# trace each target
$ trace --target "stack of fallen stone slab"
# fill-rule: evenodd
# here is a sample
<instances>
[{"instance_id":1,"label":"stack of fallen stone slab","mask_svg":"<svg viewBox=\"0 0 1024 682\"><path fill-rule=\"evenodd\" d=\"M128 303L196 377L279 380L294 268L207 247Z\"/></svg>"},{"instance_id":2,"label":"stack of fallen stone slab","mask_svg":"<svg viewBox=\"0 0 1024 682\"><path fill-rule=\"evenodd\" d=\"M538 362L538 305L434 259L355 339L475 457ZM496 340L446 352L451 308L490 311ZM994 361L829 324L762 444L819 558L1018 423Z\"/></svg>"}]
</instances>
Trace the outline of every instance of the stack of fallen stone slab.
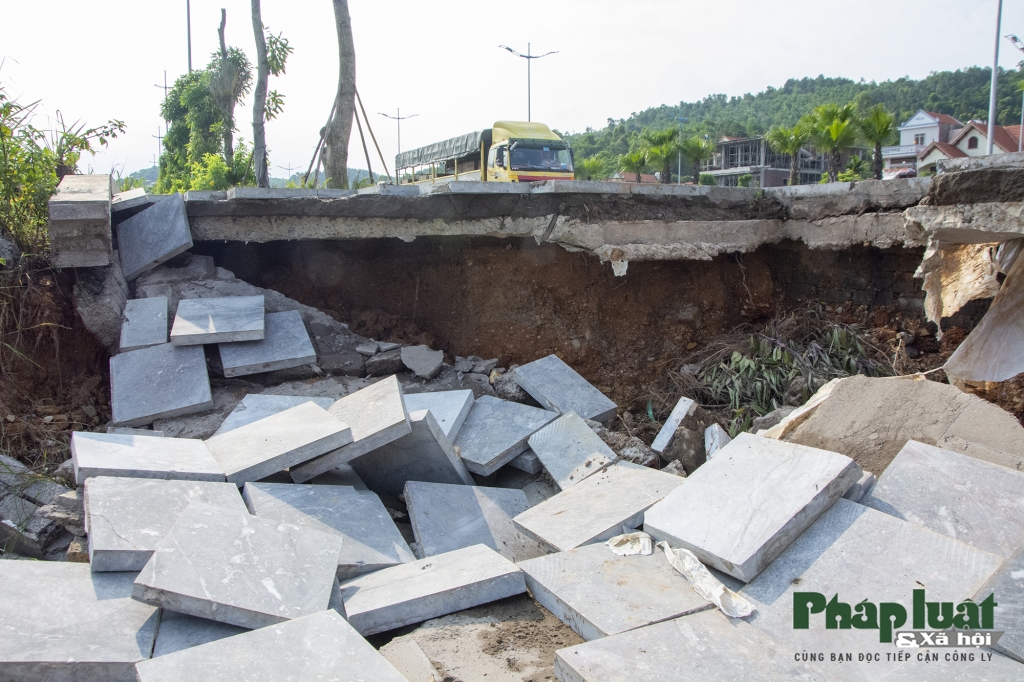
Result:
<instances>
[{"instance_id":1,"label":"stack of fallen stone slab","mask_svg":"<svg viewBox=\"0 0 1024 682\"><path fill-rule=\"evenodd\" d=\"M61 180L54 195L48 202L48 235L51 247L51 261L57 267L94 267L107 266L112 262L111 201L116 187L111 175L67 175Z\"/></svg>"}]
</instances>

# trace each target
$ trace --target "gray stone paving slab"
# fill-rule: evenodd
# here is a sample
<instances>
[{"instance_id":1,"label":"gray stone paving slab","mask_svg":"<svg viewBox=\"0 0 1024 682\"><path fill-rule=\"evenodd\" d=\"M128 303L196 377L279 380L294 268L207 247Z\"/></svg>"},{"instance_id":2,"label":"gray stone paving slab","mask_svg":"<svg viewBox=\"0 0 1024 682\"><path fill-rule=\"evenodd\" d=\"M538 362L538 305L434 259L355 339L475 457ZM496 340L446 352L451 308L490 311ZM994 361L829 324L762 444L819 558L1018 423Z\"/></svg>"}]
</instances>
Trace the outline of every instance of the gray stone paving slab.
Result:
<instances>
[{"instance_id":1,"label":"gray stone paving slab","mask_svg":"<svg viewBox=\"0 0 1024 682\"><path fill-rule=\"evenodd\" d=\"M995 612L994 630L1005 632L993 648L1017 661L1024 663L1024 545L1006 560L979 591L974 596L974 602L979 603L991 594L995 594L999 605Z\"/></svg>"},{"instance_id":2,"label":"gray stone paving slab","mask_svg":"<svg viewBox=\"0 0 1024 682\"><path fill-rule=\"evenodd\" d=\"M535 474L540 473L543 469L541 462L537 455L533 451L529 449L511 460L507 465L530 474Z\"/></svg>"},{"instance_id":3,"label":"gray stone paving slab","mask_svg":"<svg viewBox=\"0 0 1024 682\"><path fill-rule=\"evenodd\" d=\"M205 357L202 347L181 348L167 343L120 353L110 358L112 425L131 427L149 424L158 419L175 417L203 411L214 407Z\"/></svg>"},{"instance_id":4,"label":"gray stone paving slab","mask_svg":"<svg viewBox=\"0 0 1024 682\"><path fill-rule=\"evenodd\" d=\"M715 607L698 595L682 575L672 567L660 550L650 555L619 556L602 542L517 563L525 574L527 585L534 598L586 640L592 640Z\"/></svg>"},{"instance_id":5,"label":"gray stone paving slab","mask_svg":"<svg viewBox=\"0 0 1024 682\"><path fill-rule=\"evenodd\" d=\"M182 614L167 610L161 610L160 621L152 656L154 658L199 646L247 632L248 629L203 618Z\"/></svg>"},{"instance_id":6,"label":"gray stone paving slab","mask_svg":"<svg viewBox=\"0 0 1024 682\"><path fill-rule=\"evenodd\" d=\"M364 636L423 621L525 592L526 588L522 572L513 564L485 545L476 545L374 572L343 583L341 587L348 622Z\"/></svg>"},{"instance_id":7,"label":"gray stone paving slab","mask_svg":"<svg viewBox=\"0 0 1024 682\"><path fill-rule=\"evenodd\" d=\"M188 506L158 545L152 557L136 578L132 595L134 599L177 612L248 628L264 627L327 609L331 600L343 539L336 535L251 516L246 512L194 502Z\"/></svg>"},{"instance_id":8,"label":"gray stone paving slab","mask_svg":"<svg viewBox=\"0 0 1024 682\"><path fill-rule=\"evenodd\" d=\"M62 682L135 682L134 664L149 657L157 630L159 610L131 599L133 573L91 573L87 564L62 562L0 561L0 676L3 680Z\"/></svg>"},{"instance_id":9,"label":"gray stone paving slab","mask_svg":"<svg viewBox=\"0 0 1024 682\"><path fill-rule=\"evenodd\" d=\"M327 453L352 442L351 428L311 401L296 406L208 439L205 443L211 454L223 468L228 481L240 485L247 481L257 481L270 475Z\"/></svg>"},{"instance_id":10,"label":"gray stone paving slab","mask_svg":"<svg viewBox=\"0 0 1024 682\"><path fill-rule=\"evenodd\" d=\"M308 402L312 402L326 411L335 401L330 398L260 394L247 394L229 415L225 419L214 435L219 435Z\"/></svg>"},{"instance_id":11,"label":"gray stone paving slab","mask_svg":"<svg viewBox=\"0 0 1024 682\"><path fill-rule=\"evenodd\" d=\"M317 356L299 312L294 310L265 314L265 335L262 340L233 343L222 343L218 346L223 372L227 378L302 366L316 363Z\"/></svg>"},{"instance_id":12,"label":"gray stone paving slab","mask_svg":"<svg viewBox=\"0 0 1024 682\"><path fill-rule=\"evenodd\" d=\"M868 496L861 503L878 510L962 541L981 549L1007 557L1024 544L1024 473L951 451L915 441L908 441L882 474Z\"/></svg>"},{"instance_id":13,"label":"gray stone paving slab","mask_svg":"<svg viewBox=\"0 0 1024 682\"><path fill-rule=\"evenodd\" d=\"M109 175L80 174L70 174L61 179L55 193L48 201L48 212L50 221L59 223L64 221L87 220L102 220L109 217L111 197L111 183Z\"/></svg>"},{"instance_id":14,"label":"gray stone paving slab","mask_svg":"<svg viewBox=\"0 0 1024 682\"><path fill-rule=\"evenodd\" d=\"M403 347L400 354L404 365L417 376L424 379L432 379L440 372L444 357L443 351L435 351L424 345Z\"/></svg>"},{"instance_id":15,"label":"gray stone paving slab","mask_svg":"<svg viewBox=\"0 0 1024 682\"><path fill-rule=\"evenodd\" d=\"M226 478L223 470L202 441L194 439L73 432L70 446L76 481L80 486L89 477L104 476L224 482Z\"/></svg>"},{"instance_id":16,"label":"gray stone paving slab","mask_svg":"<svg viewBox=\"0 0 1024 682\"><path fill-rule=\"evenodd\" d=\"M453 443L473 406L474 400L472 389L459 390L408 394L404 395L405 404L408 412L423 410L430 410L438 424Z\"/></svg>"},{"instance_id":17,"label":"gray stone paving slab","mask_svg":"<svg viewBox=\"0 0 1024 682\"><path fill-rule=\"evenodd\" d=\"M613 402L555 355L550 355L519 367L511 373L515 381L541 405L547 409L564 413L574 411L581 417L605 423L616 414L616 406Z\"/></svg>"},{"instance_id":18,"label":"gray stone paving slab","mask_svg":"<svg viewBox=\"0 0 1024 682\"><path fill-rule=\"evenodd\" d=\"M404 496L415 536L425 558L478 544L486 545L510 561L517 562L543 555L544 551L535 541L525 536L514 527L511 519L529 508L527 497L521 490L409 481L406 485Z\"/></svg>"},{"instance_id":19,"label":"gray stone paving slab","mask_svg":"<svg viewBox=\"0 0 1024 682\"><path fill-rule=\"evenodd\" d=\"M265 336L264 295L250 296L237 296L185 299L179 301L170 333L171 344L179 346L262 340Z\"/></svg>"},{"instance_id":20,"label":"gray stone paving slab","mask_svg":"<svg viewBox=\"0 0 1024 682\"><path fill-rule=\"evenodd\" d=\"M34 472L20 462L0 453L0 494L5 488L10 492L26 499L37 505L47 505L53 503L57 497L69 491L67 487Z\"/></svg>"},{"instance_id":21,"label":"gray stone paving slab","mask_svg":"<svg viewBox=\"0 0 1024 682\"><path fill-rule=\"evenodd\" d=\"M622 527L637 528L643 523L645 511L680 485L687 479L626 462L620 462L589 477L515 517L513 521L518 529L554 551L563 551L584 545L609 539L622 533Z\"/></svg>"},{"instance_id":22,"label":"gray stone paving slab","mask_svg":"<svg viewBox=\"0 0 1024 682\"><path fill-rule=\"evenodd\" d=\"M794 592L817 592L830 598L838 593L840 601L855 605L865 599L873 603L898 602L911 614L913 590L925 587L927 602L959 602L974 596L1002 562L1002 558L940 534L841 498L754 580L742 589L742 594L757 610L748 622L778 641L790 659L795 651L838 651L881 655L881 662L827 662L829 673L847 680L867 682L882 679L900 665L886 660L886 654L896 650L892 643L881 643L879 629L825 629L824 613L811 615L809 630L793 629ZM923 680L932 668L912 660Z\"/></svg>"},{"instance_id":23,"label":"gray stone paving slab","mask_svg":"<svg viewBox=\"0 0 1024 682\"><path fill-rule=\"evenodd\" d=\"M120 351L125 351L168 343L168 300L166 296L140 299L131 299L127 301L123 316L120 339Z\"/></svg>"},{"instance_id":24,"label":"gray stone paving slab","mask_svg":"<svg viewBox=\"0 0 1024 682\"><path fill-rule=\"evenodd\" d=\"M664 540L674 547L684 547L694 552L702 562L748 583L861 477L860 467L848 457L840 454L743 433L693 473L675 490L646 512L643 529L657 540Z\"/></svg>"},{"instance_id":25,"label":"gray stone paving slab","mask_svg":"<svg viewBox=\"0 0 1024 682\"><path fill-rule=\"evenodd\" d=\"M147 205L150 201L146 189L141 187L114 194L111 198L110 209L111 213L118 213L129 209Z\"/></svg>"},{"instance_id":26,"label":"gray stone paving slab","mask_svg":"<svg viewBox=\"0 0 1024 682\"><path fill-rule=\"evenodd\" d=\"M309 483L320 485L332 485L353 487L357 490L365 491L369 490L366 485L350 465L345 464L339 465L335 468L310 480ZM290 476L286 482L292 481Z\"/></svg>"},{"instance_id":27,"label":"gray stone paving slab","mask_svg":"<svg viewBox=\"0 0 1024 682\"><path fill-rule=\"evenodd\" d=\"M157 431L152 429L108 426L105 433L119 435L136 435L156 437L162 437L165 435L163 431Z\"/></svg>"},{"instance_id":28,"label":"gray stone paving slab","mask_svg":"<svg viewBox=\"0 0 1024 682\"><path fill-rule=\"evenodd\" d=\"M125 279L131 282L140 275L192 247L192 238L183 198L179 195L172 196L157 202L121 223L118 227L118 243L121 263Z\"/></svg>"},{"instance_id":29,"label":"gray stone paving slab","mask_svg":"<svg viewBox=\"0 0 1024 682\"><path fill-rule=\"evenodd\" d=\"M945 656L950 653L950 649L926 649L914 652L911 659L884 678L885 682L922 682L922 680L939 680L943 682L1018 682L1024 675L1024 668L1021 663L986 648L970 649L975 655L975 661L946 661ZM934 661L925 665L916 660L919 654L924 655L931 654L937 657Z\"/></svg>"},{"instance_id":30,"label":"gray stone paving slab","mask_svg":"<svg viewBox=\"0 0 1024 682\"><path fill-rule=\"evenodd\" d=\"M86 528L89 542L89 561L94 572L126 571L140 571L150 558L158 545L191 501L195 501L245 512L245 505L236 485L221 482L95 477L85 480L84 504Z\"/></svg>"},{"instance_id":31,"label":"gray stone paving slab","mask_svg":"<svg viewBox=\"0 0 1024 682\"><path fill-rule=\"evenodd\" d=\"M394 496L401 495L407 481L419 481L471 485L476 483L429 410L420 410L409 414L411 429L410 433L349 462L352 467L369 489L381 495Z\"/></svg>"},{"instance_id":32,"label":"gray stone paving slab","mask_svg":"<svg viewBox=\"0 0 1024 682\"><path fill-rule=\"evenodd\" d=\"M579 415L570 411L545 426L528 438L529 447L536 455L547 472L562 490L569 488L606 466L616 462L617 456Z\"/></svg>"},{"instance_id":33,"label":"gray stone paving slab","mask_svg":"<svg viewBox=\"0 0 1024 682\"><path fill-rule=\"evenodd\" d=\"M471 472L484 476L489 476L528 448L527 439L542 427L558 417L558 413L504 400L490 396L484 396L476 400L455 442L467 467Z\"/></svg>"},{"instance_id":34,"label":"gray stone paving slab","mask_svg":"<svg viewBox=\"0 0 1024 682\"><path fill-rule=\"evenodd\" d=\"M342 486L262 483L246 483L243 493L248 509L259 518L286 523L342 537L343 541L338 567L338 577L345 578L411 561L415 558L388 512L376 494Z\"/></svg>"},{"instance_id":35,"label":"gray stone paving slab","mask_svg":"<svg viewBox=\"0 0 1024 682\"><path fill-rule=\"evenodd\" d=\"M278 682L314 680L337 682L406 682L404 677L335 611L325 611L287 622L146 661L137 666L139 682L179 682L184 679L208 682Z\"/></svg>"},{"instance_id":36,"label":"gray stone paving slab","mask_svg":"<svg viewBox=\"0 0 1024 682\"><path fill-rule=\"evenodd\" d=\"M675 406L651 445L651 449L660 454L668 447L671 442L676 430L682 423L684 419L696 410L697 405L692 399L685 397L681 397Z\"/></svg>"},{"instance_id":37,"label":"gray stone paving slab","mask_svg":"<svg viewBox=\"0 0 1024 682\"><path fill-rule=\"evenodd\" d=\"M401 386L396 377L390 376L336 401L328 410L334 416L351 427L353 441L348 445L290 470L294 482L302 483L410 433L412 429L402 396Z\"/></svg>"},{"instance_id":38,"label":"gray stone paving slab","mask_svg":"<svg viewBox=\"0 0 1024 682\"><path fill-rule=\"evenodd\" d=\"M739 619L730 619L716 609L678 618L556 651L554 673L560 682L613 682L642 679L646 682L787 682L823 682L837 679L825 675L813 664L794 661L793 652L783 649L778 642Z\"/></svg>"},{"instance_id":39,"label":"gray stone paving slab","mask_svg":"<svg viewBox=\"0 0 1024 682\"><path fill-rule=\"evenodd\" d=\"M874 474L870 472L863 472L861 478L847 490L843 497L854 502L861 502L866 495L871 491L876 482Z\"/></svg>"}]
</instances>

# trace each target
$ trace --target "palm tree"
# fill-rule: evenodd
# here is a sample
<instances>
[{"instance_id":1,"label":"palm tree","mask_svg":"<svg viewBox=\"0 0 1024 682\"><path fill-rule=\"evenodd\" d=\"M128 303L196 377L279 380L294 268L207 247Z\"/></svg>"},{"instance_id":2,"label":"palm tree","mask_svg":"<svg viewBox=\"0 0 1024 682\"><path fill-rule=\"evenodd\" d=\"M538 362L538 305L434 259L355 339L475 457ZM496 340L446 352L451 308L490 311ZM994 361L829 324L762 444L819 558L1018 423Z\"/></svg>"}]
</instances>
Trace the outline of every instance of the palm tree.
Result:
<instances>
[{"instance_id":1,"label":"palm tree","mask_svg":"<svg viewBox=\"0 0 1024 682\"><path fill-rule=\"evenodd\" d=\"M677 131L670 129L655 132L645 131L641 134L642 148L647 152L651 165L661 166L661 183L666 184L671 184L671 171L672 161L679 150Z\"/></svg>"},{"instance_id":2,"label":"palm tree","mask_svg":"<svg viewBox=\"0 0 1024 682\"><path fill-rule=\"evenodd\" d=\"M640 184L642 172L647 169L649 162L647 152L642 150L638 150L621 156L619 162L621 172L635 174L636 182Z\"/></svg>"},{"instance_id":3,"label":"palm tree","mask_svg":"<svg viewBox=\"0 0 1024 682\"><path fill-rule=\"evenodd\" d=\"M602 179L604 172L604 163L596 157L592 157L583 159L576 163L575 168L576 179L581 180L592 180L596 177Z\"/></svg>"},{"instance_id":4,"label":"palm tree","mask_svg":"<svg viewBox=\"0 0 1024 682\"><path fill-rule=\"evenodd\" d=\"M863 137L870 143L874 144L874 162L873 167L875 179L881 180L883 167L881 152L882 146L892 138L895 128L895 117L879 103L869 110L866 116L859 120L859 124Z\"/></svg>"},{"instance_id":5,"label":"palm tree","mask_svg":"<svg viewBox=\"0 0 1024 682\"><path fill-rule=\"evenodd\" d=\"M693 181L695 184L699 181L700 165L705 161L714 157L714 144L709 139L698 136L694 136L681 142L679 148L682 153L687 159L691 165L693 170Z\"/></svg>"},{"instance_id":6,"label":"palm tree","mask_svg":"<svg viewBox=\"0 0 1024 682\"><path fill-rule=\"evenodd\" d=\"M828 161L828 170L829 182L836 182L841 168L841 158L843 151L855 146L861 134L855 116L855 107L852 103L846 105L826 104L818 106L808 115L805 124L811 129L811 138L816 148L825 154Z\"/></svg>"},{"instance_id":7,"label":"palm tree","mask_svg":"<svg viewBox=\"0 0 1024 682\"><path fill-rule=\"evenodd\" d=\"M774 127L769 130L765 137L767 143L776 153L789 155L791 159L790 168L789 185L791 186L799 184L799 160L801 151L810 138L810 133L805 126L798 124L790 128Z\"/></svg>"}]
</instances>

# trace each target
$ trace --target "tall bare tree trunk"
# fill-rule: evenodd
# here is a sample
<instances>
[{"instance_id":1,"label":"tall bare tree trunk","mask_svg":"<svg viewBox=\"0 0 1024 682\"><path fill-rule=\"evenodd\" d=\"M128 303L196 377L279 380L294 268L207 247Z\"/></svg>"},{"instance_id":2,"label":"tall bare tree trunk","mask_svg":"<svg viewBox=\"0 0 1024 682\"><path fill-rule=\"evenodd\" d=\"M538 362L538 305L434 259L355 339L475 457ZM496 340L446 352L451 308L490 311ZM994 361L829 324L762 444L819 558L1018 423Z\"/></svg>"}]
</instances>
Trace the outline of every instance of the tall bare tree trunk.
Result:
<instances>
[{"instance_id":1,"label":"tall bare tree trunk","mask_svg":"<svg viewBox=\"0 0 1024 682\"><path fill-rule=\"evenodd\" d=\"M265 132L265 112L269 72L265 34L261 16L260 0L251 0L252 19L257 51L258 73L254 92L253 115L253 155L257 187L270 187L269 181Z\"/></svg>"},{"instance_id":2,"label":"tall bare tree trunk","mask_svg":"<svg viewBox=\"0 0 1024 682\"><path fill-rule=\"evenodd\" d=\"M798 149L791 157L790 173L789 180L789 185L792 186L799 184L799 160L800 150Z\"/></svg>"},{"instance_id":3,"label":"tall bare tree trunk","mask_svg":"<svg viewBox=\"0 0 1024 682\"><path fill-rule=\"evenodd\" d=\"M671 184L672 179L671 176L671 158L666 158L663 162L663 167L661 175L661 184Z\"/></svg>"},{"instance_id":4,"label":"tall bare tree trunk","mask_svg":"<svg viewBox=\"0 0 1024 682\"><path fill-rule=\"evenodd\" d=\"M332 0L335 14L339 56L339 78L333 116L327 126L325 138L324 161L328 187L343 189L348 188L347 165L348 148L354 112L355 78L355 55L351 24L347 0Z\"/></svg>"},{"instance_id":5,"label":"tall bare tree trunk","mask_svg":"<svg viewBox=\"0 0 1024 682\"><path fill-rule=\"evenodd\" d=\"M881 142L875 142L874 165L874 178L881 181L883 177L883 160L881 151L882 147Z\"/></svg>"},{"instance_id":6,"label":"tall bare tree trunk","mask_svg":"<svg viewBox=\"0 0 1024 682\"><path fill-rule=\"evenodd\" d=\"M234 102L232 100L229 106L224 127L223 137L224 157L226 163L229 168L233 168L233 152ZM227 68L228 62L228 54L226 46L225 34L226 20L226 9L222 8L221 13L221 22L218 30L221 58L221 66L222 70Z\"/></svg>"}]
</instances>

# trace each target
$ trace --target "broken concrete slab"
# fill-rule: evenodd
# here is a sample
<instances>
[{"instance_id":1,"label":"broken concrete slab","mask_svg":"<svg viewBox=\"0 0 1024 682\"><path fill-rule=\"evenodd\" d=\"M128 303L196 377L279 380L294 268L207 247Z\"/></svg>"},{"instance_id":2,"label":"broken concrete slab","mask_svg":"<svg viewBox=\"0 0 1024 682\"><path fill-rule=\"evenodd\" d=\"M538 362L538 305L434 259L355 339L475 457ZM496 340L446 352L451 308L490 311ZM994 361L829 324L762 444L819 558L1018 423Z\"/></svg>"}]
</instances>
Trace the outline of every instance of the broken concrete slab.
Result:
<instances>
[{"instance_id":1,"label":"broken concrete slab","mask_svg":"<svg viewBox=\"0 0 1024 682\"><path fill-rule=\"evenodd\" d=\"M510 561L517 562L543 555L544 551L535 541L522 535L513 525L512 518L530 507L525 493L519 490L410 481L406 484L404 496L413 529L424 558L479 544L486 545Z\"/></svg>"},{"instance_id":2,"label":"broken concrete slab","mask_svg":"<svg viewBox=\"0 0 1024 682\"><path fill-rule=\"evenodd\" d=\"M182 346L262 340L265 336L265 300L262 295L188 299L179 301L170 333L171 344Z\"/></svg>"},{"instance_id":3,"label":"broken concrete slab","mask_svg":"<svg viewBox=\"0 0 1024 682\"><path fill-rule=\"evenodd\" d=\"M517 368L512 374L515 381L541 405L547 409L563 413L573 411L582 417L604 423L616 415L616 405L596 388L555 355L550 355Z\"/></svg>"},{"instance_id":4,"label":"broken concrete slab","mask_svg":"<svg viewBox=\"0 0 1024 682\"><path fill-rule=\"evenodd\" d=\"M223 469L228 481L240 486L246 481L255 481L333 451L352 442L352 430L326 410L311 402L305 402L299 405L213 437L205 442L207 448Z\"/></svg>"},{"instance_id":5,"label":"broken concrete slab","mask_svg":"<svg viewBox=\"0 0 1024 682\"><path fill-rule=\"evenodd\" d=\"M261 394L247 394L223 422L214 435L219 435L308 402L312 402L325 410L333 404L334 400L330 398Z\"/></svg>"},{"instance_id":6,"label":"broken concrete slab","mask_svg":"<svg viewBox=\"0 0 1024 682\"><path fill-rule=\"evenodd\" d=\"M540 473L543 469L541 462L537 455L530 449L517 456L513 459L509 461L508 466L515 468L530 474L535 474Z\"/></svg>"},{"instance_id":7,"label":"broken concrete slab","mask_svg":"<svg viewBox=\"0 0 1024 682\"><path fill-rule=\"evenodd\" d=\"M408 414L412 432L348 462L369 489L379 494L394 497L401 495L407 481L418 481L470 485L475 483L469 471L438 424L429 410L420 410Z\"/></svg>"},{"instance_id":8,"label":"broken concrete slab","mask_svg":"<svg viewBox=\"0 0 1024 682\"><path fill-rule=\"evenodd\" d=\"M706 459L709 459L731 442L731 439L726 431L721 425L714 423L706 428L704 434Z\"/></svg>"},{"instance_id":9,"label":"broken concrete slab","mask_svg":"<svg viewBox=\"0 0 1024 682\"><path fill-rule=\"evenodd\" d=\"M468 469L474 473L484 476L491 474L527 449L527 438L557 417L559 413L485 396L476 401L455 442Z\"/></svg>"},{"instance_id":10,"label":"broken concrete slab","mask_svg":"<svg viewBox=\"0 0 1024 682\"><path fill-rule=\"evenodd\" d=\"M979 603L991 594L995 594L999 605L995 615L995 630L1005 632L993 646L995 650L1024 664L1024 545L1007 558L1007 559L974 596L975 603Z\"/></svg>"},{"instance_id":11,"label":"broken concrete slab","mask_svg":"<svg viewBox=\"0 0 1024 682\"><path fill-rule=\"evenodd\" d=\"M385 507L374 493L355 490L350 487L327 485L305 485L266 483L246 483L243 495L250 512L260 518L311 529L341 537L343 541L338 567L338 577L344 579L410 561L415 558Z\"/></svg>"},{"instance_id":12,"label":"broken concrete slab","mask_svg":"<svg viewBox=\"0 0 1024 682\"><path fill-rule=\"evenodd\" d=\"M135 682L135 663L149 658L156 633L159 614L157 609L131 599L133 573L92 574L87 564L60 562L0 561L0 669L4 678L11 680L30 680Z\"/></svg>"},{"instance_id":13,"label":"broken concrete slab","mask_svg":"<svg viewBox=\"0 0 1024 682\"><path fill-rule=\"evenodd\" d=\"M39 506L50 504L59 496L68 492L68 487L37 474L13 458L0 454L0 492L5 488L10 492L26 499Z\"/></svg>"},{"instance_id":14,"label":"broken concrete slab","mask_svg":"<svg viewBox=\"0 0 1024 682\"><path fill-rule=\"evenodd\" d=\"M373 340L369 340L369 341L361 343L356 346L356 352L368 357L376 355L379 350L379 344Z\"/></svg>"},{"instance_id":15,"label":"broken concrete slab","mask_svg":"<svg viewBox=\"0 0 1024 682\"><path fill-rule=\"evenodd\" d=\"M365 361L365 368L368 376L385 376L393 374L403 370L404 366L402 361L400 348L395 348L390 350L381 352Z\"/></svg>"},{"instance_id":16,"label":"broken concrete slab","mask_svg":"<svg viewBox=\"0 0 1024 682\"><path fill-rule=\"evenodd\" d=\"M359 491L367 491L369 490L365 484L355 471L350 465L342 464L333 469L310 480L309 484L345 486L354 488Z\"/></svg>"},{"instance_id":17,"label":"broken concrete slab","mask_svg":"<svg viewBox=\"0 0 1024 682\"><path fill-rule=\"evenodd\" d=\"M225 482L191 481L94 477L86 480L84 497L86 526L89 542L89 560L93 571L101 572L124 571L140 571L150 559L159 542L167 533L191 501L195 501L244 512L245 506L236 486Z\"/></svg>"},{"instance_id":18,"label":"broken concrete slab","mask_svg":"<svg viewBox=\"0 0 1024 682\"><path fill-rule=\"evenodd\" d=\"M1007 558L1024 544L1024 473L912 440L907 443L878 480L871 492L861 503L869 507Z\"/></svg>"},{"instance_id":19,"label":"broken concrete slab","mask_svg":"<svg viewBox=\"0 0 1024 682\"><path fill-rule=\"evenodd\" d=\"M324 611L278 625L224 639L140 663L137 667L139 682L175 682L185 679L194 679L206 682L233 682L240 679L240 672L250 679L273 680L336 680L343 682L370 680L377 682L406 682L402 675L334 611Z\"/></svg>"},{"instance_id":20,"label":"broken concrete slab","mask_svg":"<svg viewBox=\"0 0 1024 682\"><path fill-rule=\"evenodd\" d=\"M158 545L154 554L136 578L132 596L139 601L182 613L248 628L264 627L327 609L335 586L335 575L343 543L340 536L253 517L244 510L239 511L193 502L184 511Z\"/></svg>"},{"instance_id":21,"label":"broken concrete slab","mask_svg":"<svg viewBox=\"0 0 1024 682\"><path fill-rule=\"evenodd\" d=\"M131 299L127 301L124 312L124 320L121 327L120 342L120 350L125 351L168 343L168 302L166 296L140 299Z\"/></svg>"},{"instance_id":22,"label":"broken concrete slab","mask_svg":"<svg viewBox=\"0 0 1024 682\"><path fill-rule=\"evenodd\" d=\"M424 345L406 346L401 349L401 358L404 365L417 376L428 380L434 378L440 372L444 357L443 351L435 351Z\"/></svg>"},{"instance_id":23,"label":"broken concrete slab","mask_svg":"<svg viewBox=\"0 0 1024 682\"><path fill-rule=\"evenodd\" d=\"M484 545L476 545L374 572L343 583L341 587L348 622L364 636L423 621L525 592L526 588L522 572L512 563Z\"/></svg>"},{"instance_id":24,"label":"broken concrete slab","mask_svg":"<svg viewBox=\"0 0 1024 682\"><path fill-rule=\"evenodd\" d=\"M148 424L158 419L174 417L203 411L213 407L213 403L205 356L201 347L181 348L168 343L120 353L110 358L112 421L113 425L130 427Z\"/></svg>"},{"instance_id":25,"label":"broken concrete slab","mask_svg":"<svg viewBox=\"0 0 1024 682\"><path fill-rule=\"evenodd\" d=\"M6 552L14 552L37 559L47 558L49 553L63 542L70 541L70 537L62 527L42 514L40 507L0 486L0 543Z\"/></svg>"},{"instance_id":26,"label":"broken concrete slab","mask_svg":"<svg viewBox=\"0 0 1024 682\"><path fill-rule=\"evenodd\" d=\"M531 450L538 458L545 469L559 487L563 490L578 483L590 475L615 462L618 457L587 424L574 412L570 411L545 426L529 437L528 442Z\"/></svg>"},{"instance_id":27,"label":"broken concrete slab","mask_svg":"<svg viewBox=\"0 0 1024 682\"><path fill-rule=\"evenodd\" d=\"M862 473L859 466L847 456L743 433L691 475L677 488L648 510L644 518L644 530L657 540L690 550L704 563L745 582L750 582L858 480Z\"/></svg>"},{"instance_id":28,"label":"broken concrete slab","mask_svg":"<svg viewBox=\"0 0 1024 682\"><path fill-rule=\"evenodd\" d=\"M473 391L468 389L460 390L404 394L405 405L408 412L423 410L430 410L438 424L450 441L454 442L461 428L473 407L474 399Z\"/></svg>"},{"instance_id":29,"label":"broken concrete slab","mask_svg":"<svg viewBox=\"0 0 1024 682\"><path fill-rule=\"evenodd\" d=\"M101 476L225 482L225 473L202 441L193 439L72 432L70 448L77 484L82 485L87 478Z\"/></svg>"},{"instance_id":30,"label":"broken concrete slab","mask_svg":"<svg viewBox=\"0 0 1024 682\"><path fill-rule=\"evenodd\" d=\"M199 646L248 632L248 629L211 620L178 613L166 609L161 611L159 627L153 649L152 658L158 657Z\"/></svg>"},{"instance_id":31,"label":"broken concrete slab","mask_svg":"<svg viewBox=\"0 0 1024 682\"><path fill-rule=\"evenodd\" d=\"M729 618L715 609L611 636L557 651L555 655L555 676L563 682L603 682L619 679L629 679L638 672L644 680L663 682L688 678L705 682L733 682L744 679L762 682L788 681L815 682L829 679L813 664L801 662L779 651L779 643L741 620ZM691 647L701 654L687 657L685 664L680 661L680 646Z\"/></svg>"},{"instance_id":32,"label":"broken concrete slab","mask_svg":"<svg viewBox=\"0 0 1024 682\"><path fill-rule=\"evenodd\" d=\"M712 608L713 604L698 595L683 576L673 568L660 552L649 555L619 556L603 544L594 544L517 563L524 572L531 595L588 641L611 635Z\"/></svg>"},{"instance_id":33,"label":"broken concrete slab","mask_svg":"<svg viewBox=\"0 0 1024 682\"><path fill-rule=\"evenodd\" d=\"M132 281L145 272L189 249L193 245L190 228L182 195L171 195L125 220L118 227L118 243L121 263L126 281Z\"/></svg>"},{"instance_id":34,"label":"broken concrete slab","mask_svg":"<svg viewBox=\"0 0 1024 682\"><path fill-rule=\"evenodd\" d=\"M670 445L676 430L688 416L692 415L696 411L697 406L696 402L689 398L681 397L678 401L657 435L650 448L660 454Z\"/></svg>"},{"instance_id":35,"label":"broken concrete slab","mask_svg":"<svg viewBox=\"0 0 1024 682\"><path fill-rule=\"evenodd\" d=\"M563 551L608 539L622 533L622 527L637 528L643 523L644 512L687 480L676 476L626 462L620 462L591 476L515 517L513 521L518 529L554 551Z\"/></svg>"},{"instance_id":36,"label":"broken concrete slab","mask_svg":"<svg viewBox=\"0 0 1024 682\"><path fill-rule=\"evenodd\" d=\"M292 479L298 483L303 483L342 464L348 463L358 457L411 433L412 429L403 399L401 387L396 377L391 376L336 401L328 410L333 416L350 426L353 440L350 444L316 459L291 469Z\"/></svg>"},{"instance_id":37,"label":"broken concrete slab","mask_svg":"<svg viewBox=\"0 0 1024 682\"><path fill-rule=\"evenodd\" d=\"M740 592L757 610L748 622L775 639L788 651L846 651L872 655L872 661L825 662L826 672L846 680L866 682L883 678L901 664L886 654L893 652L894 644L880 641L882 633L879 629L826 629L823 616L810 615L810 629L794 629L794 593L816 592L852 604L867 599L873 603L892 602L901 604L911 615L914 590L925 588L928 602L959 602L974 596L1002 562L1002 558L940 534L841 498L754 580ZM930 678L929 663L912 659L906 663L913 665L919 679Z\"/></svg>"},{"instance_id":38,"label":"broken concrete slab","mask_svg":"<svg viewBox=\"0 0 1024 682\"><path fill-rule=\"evenodd\" d=\"M232 343L220 343L218 347L223 371L225 377L233 377L296 367L316 363L317 356L298 310L265 314L264 338L260 340Z\"/></svg>"}]
</instances>

